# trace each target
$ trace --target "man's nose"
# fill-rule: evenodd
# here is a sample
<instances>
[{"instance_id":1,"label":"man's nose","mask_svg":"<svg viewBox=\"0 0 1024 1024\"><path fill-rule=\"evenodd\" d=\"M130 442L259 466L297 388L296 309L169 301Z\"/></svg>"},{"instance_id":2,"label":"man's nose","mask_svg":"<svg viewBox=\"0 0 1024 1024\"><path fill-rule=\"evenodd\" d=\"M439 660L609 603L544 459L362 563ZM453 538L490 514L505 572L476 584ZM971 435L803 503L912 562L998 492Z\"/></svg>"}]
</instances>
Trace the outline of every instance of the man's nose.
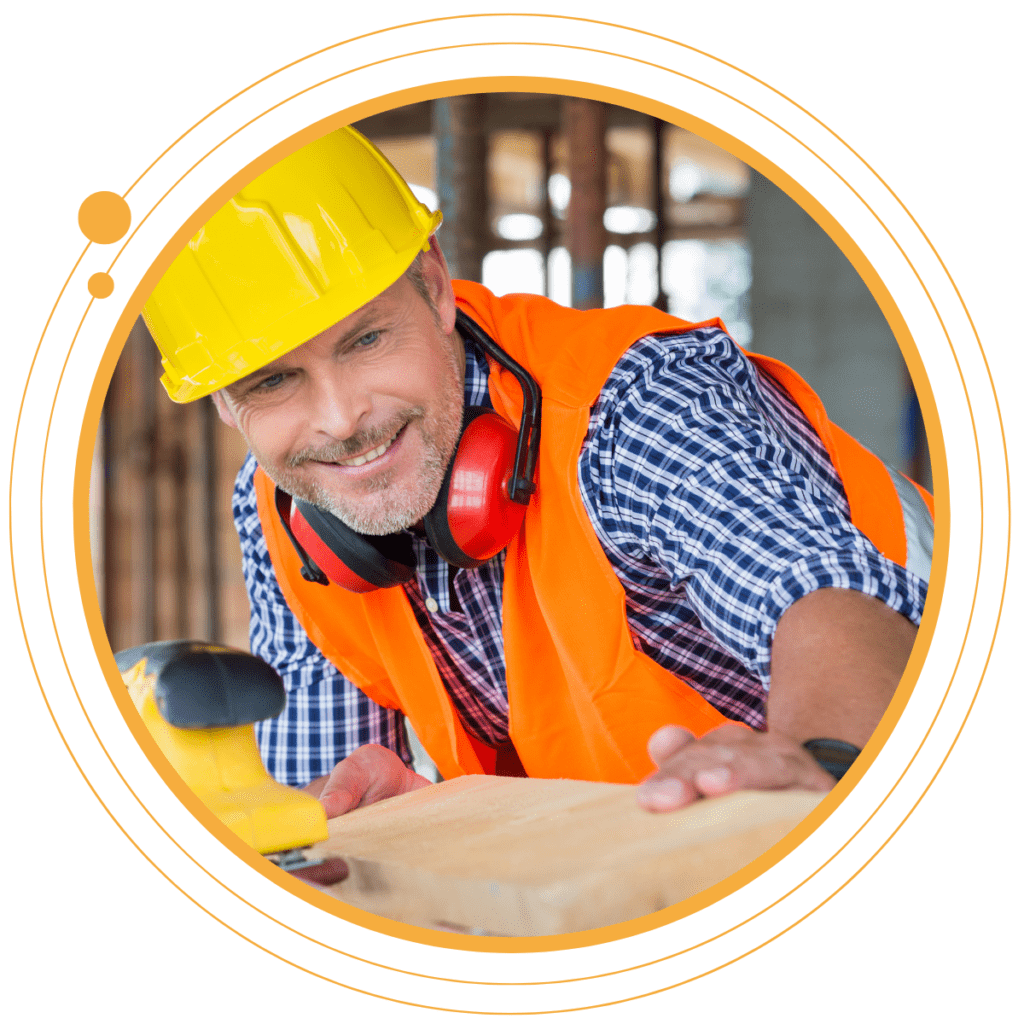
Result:
<instances>
[{"instance_id":1,"label":"man's nose","mask_svg":"<svg viewBox=\"0 0 1024 1024\"><path fill-rule=\"evenodd\" d=\"M343 440L358 432L364 420L368 417L372 407L372 401L369 389L362 387L352 375L336 370L319 374L312 380L311 411L311 429L337 440Z\"/></svg>"}]
</instances>

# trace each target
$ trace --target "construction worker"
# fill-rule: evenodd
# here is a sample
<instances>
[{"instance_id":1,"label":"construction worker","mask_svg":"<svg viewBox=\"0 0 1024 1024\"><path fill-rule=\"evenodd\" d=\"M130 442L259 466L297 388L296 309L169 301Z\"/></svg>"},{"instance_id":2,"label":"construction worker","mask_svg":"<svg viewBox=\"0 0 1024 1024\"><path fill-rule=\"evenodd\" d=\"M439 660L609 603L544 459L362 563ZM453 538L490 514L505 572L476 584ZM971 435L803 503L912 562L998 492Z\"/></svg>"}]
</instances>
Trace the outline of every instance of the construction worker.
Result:
<instances>
[{"instance_id":1,"label":"construction worker","mask_svg":"<svg viewBox=\"0 0 1024 1024\"><path fill-rule=\"evenodd\" d=\"M931 550L930 498L830 423L819 400L795 373L775 361L742 353L717 320L692 326L646 306L575 312L535 296L496 297L478 284L451 280L434 233L439 223L373 145L348 127L307 145L245 187L194 236L155 290L143 314L163 356L163 384L175 402L212 396L222 420L243 433L251 453L238 475L233 504L250 601L252 650L279 669L289 694L285 713L257 727L261 753L275 777L318 794L330 815L429 783L413 771L402 719L408 719L444 778L479 771L637 783L640 805L657 812L740 788L830 788L876 728L906 665L924 604Z\"/></svg>"}]
</instances>

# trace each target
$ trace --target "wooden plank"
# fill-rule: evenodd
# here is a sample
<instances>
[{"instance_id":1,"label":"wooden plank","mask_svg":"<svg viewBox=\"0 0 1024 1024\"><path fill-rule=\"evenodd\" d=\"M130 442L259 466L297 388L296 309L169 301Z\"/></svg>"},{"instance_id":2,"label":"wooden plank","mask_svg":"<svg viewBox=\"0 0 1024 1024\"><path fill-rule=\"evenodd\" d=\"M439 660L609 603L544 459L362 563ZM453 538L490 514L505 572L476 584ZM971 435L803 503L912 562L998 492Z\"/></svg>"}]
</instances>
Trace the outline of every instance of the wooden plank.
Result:
<instances>
[{"instance_id":1,"label":"wooden plank","mask_svg":"<svg viewBox=\"0 0 1024 1024\"><path fill-rule=\"evenodd\" d=\"M391 919L427 927L506 936L528 936L560 934L618 923L668 907L726 878L775 844L816 806L823 794L803 792L740 792L668 814L651 814L636 807L634 787L590 782L465 776L361 809L329 822L330 838L312 848L310 855L342 856L350 866L349 878L324 890L351 905Z\"/></svg>"}]
</instances>

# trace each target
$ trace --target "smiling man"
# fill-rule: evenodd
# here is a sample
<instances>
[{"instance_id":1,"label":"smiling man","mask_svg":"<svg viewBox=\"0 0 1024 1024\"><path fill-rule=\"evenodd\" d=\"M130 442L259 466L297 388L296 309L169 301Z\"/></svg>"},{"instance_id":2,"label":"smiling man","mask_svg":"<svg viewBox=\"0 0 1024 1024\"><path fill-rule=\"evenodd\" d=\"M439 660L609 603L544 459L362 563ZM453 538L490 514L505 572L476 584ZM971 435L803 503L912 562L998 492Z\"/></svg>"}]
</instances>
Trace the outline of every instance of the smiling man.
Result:
<instances>
[{"instance_id":1,"label":"smiling man","mask_svg":"<svg viewBox=\"0 0 1024 1024\"><path fill-rule=\"evenodd\" d=\"M739 788L830 788L870 737L893 694L912 647L926 592L931 532L929 498L835 427L806 383L779 362L739 351L718 321L693 326L644 306L577 313L534 296L496 297L478 284L451 280L434 232L438 223L376 149L352 129L342 129L298 151L237 194L192 240L153 293L144 315L164 358L164 385L176 402L212 395L223 421L244 434L251 452L237 479L234 506L252 612L251 647L282 673L290 699L282 717L258 726L262 755L277 778L315 791L331 815L429 783L413 772L402 719L408 718L444 777L483 771L638 783L641 806L657 812ZM472 506L497 545L475 553L462 550L462 520ZM510 460L516 430L540 448L526 481ZM542 396L540 427L529 423L531 377Z\"/></svg>"},{"instance_id":2,"label":"smiling man","mask_svg":"<svg viewBox=\"0 0 1024 1024\"><path fill-rule=\"evenodd\" d=\"M258 464L284 490L329 512L360 534L380 536L398 532L422 519L434 502L461 431L464 352L456 337L443 330L434 311L406 275L360 310L292 351L213 395L223 421L242 431Z\"/></svg>"}]
</instances>

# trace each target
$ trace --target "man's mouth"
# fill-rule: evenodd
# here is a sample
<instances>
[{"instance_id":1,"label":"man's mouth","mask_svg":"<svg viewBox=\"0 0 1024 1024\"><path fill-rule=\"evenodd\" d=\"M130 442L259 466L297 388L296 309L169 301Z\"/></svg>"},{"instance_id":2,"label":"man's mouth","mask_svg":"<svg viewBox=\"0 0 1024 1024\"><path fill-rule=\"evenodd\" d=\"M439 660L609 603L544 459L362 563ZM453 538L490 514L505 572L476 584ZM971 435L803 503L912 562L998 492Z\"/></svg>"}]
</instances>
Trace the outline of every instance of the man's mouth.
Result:
<instances>
[{"instance_id":1,"label":"man's mouth","mask_svg":"<svg viewBox=\"0 0 1024 1024\"><path fill-rule=\"evenodd\" d=\"M361 454L347 459L328 460L316 460L328 465L335 465L343 467L359 467L378 459L388 451L404 430L404 426L397 430L377 447Z\"/></svg>"}]
</instances>

